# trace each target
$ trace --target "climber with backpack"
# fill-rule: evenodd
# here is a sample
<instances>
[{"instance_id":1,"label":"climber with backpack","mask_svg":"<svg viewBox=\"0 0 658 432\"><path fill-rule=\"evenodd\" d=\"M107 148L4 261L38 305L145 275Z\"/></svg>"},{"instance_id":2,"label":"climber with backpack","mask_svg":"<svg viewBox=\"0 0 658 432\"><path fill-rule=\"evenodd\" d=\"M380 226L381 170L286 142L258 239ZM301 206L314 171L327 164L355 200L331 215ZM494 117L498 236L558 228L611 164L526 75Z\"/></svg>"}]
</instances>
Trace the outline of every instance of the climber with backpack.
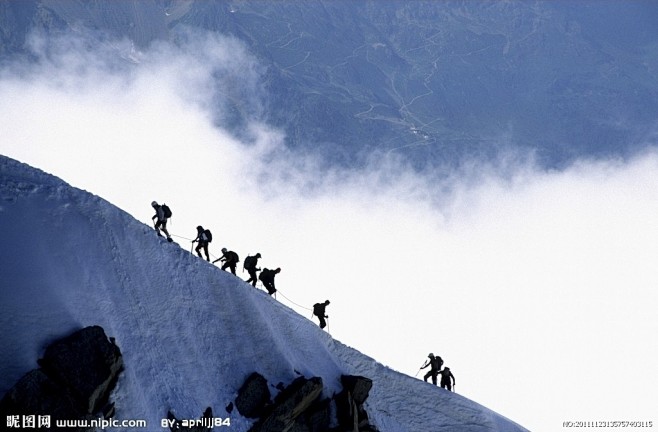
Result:
<instances>
[{"instance_id":1,"label":"climber with backpack","mask_svg":"<svg viewBox=\"0 0 658 432\"><path fill-rule=\"evenodd\" d=\"M435 357L433 353L428 354L429 361L428 359L426 362L421 368L422 369L429 367L431 367L427 374L424 375L424 381L427 382L427 379L431 376L433 385L437 385L437 376L443 364L443 359L439 356Z\"/></svg>"},{"instance_id":2,"label":"climber with backpack","mask_svg":"<svg viewBox=\"0 0 658 432\"><path fill-rule=\"evenodd\" d=\"M213 263L220 261L225 261L225 264L221 268L222 270L226 270L226 268L230 268L232 274L235 275L236 273L236 266L239 261L239 257L237 253L233 251L229 251L225 248L222 248L221 250L223 254L221 257L213 261Z\"/></svg>"},{"instance_id":3,"label":"climber with backpack","mask_svg":"<svg viewBox=\"0 0 658 432\"><path fill-rule=\"evenodd\" d=\"M263 284L267 290L270 295L273 295L277 291L274 282L274 278L276 274L280 273L281 269L279 268L272 270L264 268L261 273L259 277L260 280Z\"/></svg>"},{"instance_id":4,"label":"climber with backpack","mask_svg":"<svg viewBox=\"0 0 658 432\"><path fill-rule=\"evenodd\" d=\"M317 303L313 305L313 315L318 317L319 319L319 325L321 329L325 328L327 324L325 320L325 318L329 318L328 317L325 313L326 308L330 303L329 299L322 303Z\"/></svg>"},{"instance_id":5,"label":"climber with backpack","mask_svg":"<svg viewBox=\"0 0 658 432\"><path fill-rule=\"evenodd\" d=\"M455 380L454 376L451 372L449 367L446 367L438 373L441 375L441 380L440 382L441 388L447 389L449 391L453 391L453 387L455 384Z\"/></svg>"},{"instance_id":6,"label":"climber with backpack","mask_svg":"<svg viewBox=\"0 0 658 432\"><path fill-rule=\"evenodd\" d=\"M243 270L247 270L250 277L246 282L251 283L255 287L257 283L258 279L257 272L261 270L257 267L258 259L262 257L260 253L256 253L256 254L252 256L248 256L245 260L243 264Z\"/></svg>"},{"instance_id":7,"label":"climber with backpack","mask_svg":"<svg viewBox=\"0 0 658 432\"><path fill-rule=\"evenodd\" d=\"M162 236L159 230L162 230L166 235L168 241L171 242L173 241L171 237L166 228L167 221L172 215L170 208L165 204L159 205L155 200L151 204L156 212L152 219L155 222L154 227L158 236Z\"/></svg>"},{"instance_id":8,"label":"climber with backpack","mask_svg":"<svg viewBox=\"0 0 658 432\"><path fill-rule=\"evenodd\" d=\"M201 251L203 249L207 261L211 261L210 260L208 249L209 244L212 240L212 235L209 229L205 229L201 226L197 226L197 237L191 243L199 242L195 250L200 258L201 256L202 258Z\"/></svg>"}]
</instances>

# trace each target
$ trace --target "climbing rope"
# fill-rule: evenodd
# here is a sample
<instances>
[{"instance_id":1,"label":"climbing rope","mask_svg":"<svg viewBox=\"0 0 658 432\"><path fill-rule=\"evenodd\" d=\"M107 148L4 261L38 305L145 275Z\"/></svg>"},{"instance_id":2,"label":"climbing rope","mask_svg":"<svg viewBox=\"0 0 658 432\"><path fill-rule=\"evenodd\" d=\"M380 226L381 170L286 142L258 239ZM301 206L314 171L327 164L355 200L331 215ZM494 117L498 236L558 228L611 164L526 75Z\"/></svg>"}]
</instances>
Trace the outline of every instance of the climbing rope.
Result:
<instances>
[{"instance_id":1,"label":"climbing rope","mask_svg":"<svg viewBox=\"0 0 658 432\"><path fill-rule=\"evenodd\" d=\"M291 303L303 309L307 310L312 311L312 309L301 305L293 301L287 297L278 289L277 288L277 293L281 294L281 296Z\"/></svg>"},{"instance_id":2,"label":"climbing rope","mask_svg":"<svg viewBox=\"0 0 658 432\"><path fill-rule=\"evenodd\" d=\"M170 234L171 237L175 237L190 241L190 243L193 239L188 238L174 234Z\"/></svg>"},{"instance_id":3,"label":"climbing rope","mask_svg":"<svg viewBox=\"0 0 658 432\"><path fill-rule=\"evenodd\" d=\"M290 303L300 308L308 311L312 311L314 309L306 307L298 303L297 303L286 296L281 292L278 288L275 294L279 294ZM170 234L171 237L174 237L192 242L194 240L186 237L174 234ZM214 260L216 258L215 257L211 252L210 255ZM191 253L193 254L193 247ZM260 283L256 284L260 286Z\"/></svg>"},{"instance_id":4,"label":"climbing rope","mask_svg":"<svg viewBox=\"0 0 658 432\"><path fill-rule=\"evenodd\" d=\"M174 237L192 242L193 242L194 239L192 239L182 236L174 234L170 234L170 237ZM213 253L209 252L209 256L215 259L217 258ZM190 253L193 254L194 250L193 246L192 245Z\"/></svg>"}]
</instances>

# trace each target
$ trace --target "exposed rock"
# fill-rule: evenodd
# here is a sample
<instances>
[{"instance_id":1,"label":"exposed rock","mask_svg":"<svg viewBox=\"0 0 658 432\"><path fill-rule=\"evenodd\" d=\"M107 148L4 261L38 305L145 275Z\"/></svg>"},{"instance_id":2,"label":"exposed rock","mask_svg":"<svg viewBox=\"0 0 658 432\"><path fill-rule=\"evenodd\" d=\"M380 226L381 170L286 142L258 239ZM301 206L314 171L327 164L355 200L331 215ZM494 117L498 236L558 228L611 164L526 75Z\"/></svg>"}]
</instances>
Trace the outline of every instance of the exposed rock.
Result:
<instances>
[{"instance_id":1,"label":"exposed rock","mask_svg":"<svg viewBox=\"0 0 658 432\"><path fill-rule=\"evenodd\" d=\"M371 379L362 376L342 375L341 377L341 381L344 390L350 392L352 397L357 405L362 405L366 400L372 387L373 383Z\"/></svg>"},{"instance_id":2,"label":"exposed rock","mask_svg":"<svg viewBox=\"0 0 658 432\"><path fill-rule=\"evenodd\" d=\"M0 419L10 415L50 415L52 419L74 419L81 418L86 414L79 410L76 403L66 389L51 379L41 369L35 369L25 375L6 393L0 404Z\"/></svg>"},{"instance_id":3,"label":"exposed rock","mask_svg":"<svg viewBox=\"0 0 658 432\"><path fill-rule=\"evenodd\" d=\"M49 346L43 359L38 361L42 368L30 371L19 380L6 394L0 402L0 418L18 415L37 416L50 416L51 426L55 430L54 420L64 420L97 419L100 415L106 418L114 414L114 405L108 402L110 393L115 383L123 364L119 348L107 338L102 328L96 326L86 328L55 342ZM81 432L94 429L71 428L66 430Z\"/></svg>"},{"instance_id":4,"label":"exposed rock","mask_svg":"<svg viewBox=\"0 0 658 432\"><path fill-rule=\"evenodd\" d=\"M87 413L93 413L100 409L107 401L110 391L123 367L123 360L119 349L116 345L109 341L103 329L97 325L80 330L65 338L58 340L48 347L40 364L45 373L57 382L65 384L74 398L80 402L82 410Z\"/></svg>"},{"instance_id":5,"label":"exposed rock","mask_svg":"<svg viewBox=\"0 0 658 432\"><path fill-rule=\"evenodd\" d=\"M242 415L249 418L259 418L264 412L266 407L270 402L270 393L267 381L262 375L254 372L247 379L239 391L235 402L235 406Z\"/></svg>"},{"instance_id":6,"label":"exposed rock","mask_svg":"<svg viewBox=\"0 0 658 432\"><path fill-rule=\"evenodd\" d=\"M355 423L356 423L357 409L348 391L343 390L333 397L336 405L336 414L338 423L343 429L348 428L347 430L352 430Z\"/></svg>"},{"instance_id":7,"label":"exposed rock","mask_svg":"<svg viewBox=\"0 0 658 432\"><path fill-rule=\"evenodd\" d=\"M109 402L109 403L105 405L101 411L103 415L103 418L107 419L115 416L116 410L116 408L114 402Z\"/></svg>"},{"instance_id":8,"label":"exposed rock","mask_svg":"<svg viewBox=\"0 0 658 432\"><path fill-rule=\"evenodd\" d=\"M372 380L368 378L360 376L343 375L340 380L343 385L343 390L335 396L337 420L340 426L340 430L349 431L360 431L365 430L372 431L377 429L369 424L368 416L363 404L366 400L372 387Z\"/></svg>"},{"instance_id":9,"label":"exposed rock","mask_svg":"<svg viewBox=\"0 0 658 432\"><path fill-rule=\"evenodd\" d=\"M296 426L296 431L300 432L305 431L303 428L308 426L303 422L296 423L296 419L303 413L309 409L318 398L322 392L323 388L322 379L318 377L308 379L301 377L296 379L284 390L275 398L274 405L270 414L266 416L249 430L253 432L287 432L293 430Z\"/></svg>"},{"instance_id":10,"label":"exposed rock","mask_svg":"<svg viewBox=\"0 0 658 432\"><path fill-rule=\"evenodd\" d=\"M309 409L297 418L294 425L304 431L315 432L326 431L329 427L331 415L331 399L322 399L313 404ZM298 430L293 428L290 432Z\"/></svg>"},{"instance_id":11,"label":"exposed rock","mask_svg":"<svg viewBox=\"0 0 658 432\"><path fill-rule=\"evenodd\" d=\"M344 389L331 399L320 399L323 389L322 379L318 377L308 379L303 377L296 378L289 386L285 387L280 383L275 387L282 390L275 398L272 404L263 408L264 412L250 430L252 432L377 432L376 428L369 423L368 415L363 405L367 399L373 384L371 379L360 376L345 375L340 378ZM261 388L267 388L267 383L263 377L255 373L250 376L241 389L238 397L251 386L257 385ZM330 428L334 406L337 420Z\"/></svg>"}]
</instances>

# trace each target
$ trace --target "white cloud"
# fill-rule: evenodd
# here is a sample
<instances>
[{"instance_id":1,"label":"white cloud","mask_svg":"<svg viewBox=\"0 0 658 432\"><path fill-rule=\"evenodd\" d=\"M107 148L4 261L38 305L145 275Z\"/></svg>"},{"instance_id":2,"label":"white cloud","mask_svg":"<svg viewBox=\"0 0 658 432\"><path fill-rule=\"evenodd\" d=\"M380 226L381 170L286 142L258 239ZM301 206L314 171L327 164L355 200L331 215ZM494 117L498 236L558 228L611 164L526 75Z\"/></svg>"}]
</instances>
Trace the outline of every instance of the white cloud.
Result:
<instances>
[{"instance_id":1,"label":"white cloud","mask_svg":"<svg viewBox=\"0 0 658 432\"><path fill-rule=\"evenodd\" d=\"M97 47L75 38L52 41L33 39L37 63L11 65L2 70L0 84L0 152L60 176L70 183L104 197L149 224L152 199L167 202L175 212L170 230L185 249L198 223L214 230L212 253L227 245L242 256L261 251L264 266L283 267L277 281L283 295L304 306L329 298L330 330L338 339L399 370L413 375L430 350L442 356L457 376L457 390L532 429L558 428L560 420L647 416L658 400L652 361L658 353L655 341L658 274L653 263L658 253L658 155L651 152L626 161L582 161L560 172L544 172L517 155L487 165L479 162L461 171L417 174L392 158L358 170L326 169L311 155L300 155L283 147L283 133L262 122L268 102L259 80L263 68L235 39L189 33L181 47L161 44L126 61L127 44L121 41ZM238 139L222 126L226 108L238 104L251 121ZM621 392L619 399L606 396Z\"/></svg>"}]
</instances>

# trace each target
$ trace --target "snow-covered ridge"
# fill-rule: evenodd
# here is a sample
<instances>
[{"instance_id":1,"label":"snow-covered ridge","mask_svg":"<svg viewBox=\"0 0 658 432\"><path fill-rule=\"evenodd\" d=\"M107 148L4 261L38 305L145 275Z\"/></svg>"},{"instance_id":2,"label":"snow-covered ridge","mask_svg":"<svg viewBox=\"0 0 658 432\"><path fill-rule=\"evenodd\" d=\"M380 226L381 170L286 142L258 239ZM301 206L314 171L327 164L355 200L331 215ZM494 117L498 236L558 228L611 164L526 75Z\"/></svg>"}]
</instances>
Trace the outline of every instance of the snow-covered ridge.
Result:
<instances>
[{"instance_id":1,"label":"snow-covered ridge","mask_svg":"<svg viewBox=\"0 0 658 432\"><path fill-rule=\"evenodd\" d=\"M249 373L257 371L273 383L288 383L300 375L321 377L329 394L340 391L340 374L364 375L375 382L366 405L372 421L381 431L524 431L522 427L469 400L390 369L331 338L314 323L236 277L190 254L187 250L157 237L152 229L101 198L72 187L61 180L0 155L0 230L3 236L0 253L0 342L4 348L0 353L0 394L4 394L23 374L33 368L46 343L87 325L101 325L117 342L124 356L125 367L114 393L118 419L147 419L150 430L158 430L169 409L181 418L196 418L209 405L217 416L231 416L231 431L247 431L252 421L224 411Z\"/></svg>"}]
</instances>

